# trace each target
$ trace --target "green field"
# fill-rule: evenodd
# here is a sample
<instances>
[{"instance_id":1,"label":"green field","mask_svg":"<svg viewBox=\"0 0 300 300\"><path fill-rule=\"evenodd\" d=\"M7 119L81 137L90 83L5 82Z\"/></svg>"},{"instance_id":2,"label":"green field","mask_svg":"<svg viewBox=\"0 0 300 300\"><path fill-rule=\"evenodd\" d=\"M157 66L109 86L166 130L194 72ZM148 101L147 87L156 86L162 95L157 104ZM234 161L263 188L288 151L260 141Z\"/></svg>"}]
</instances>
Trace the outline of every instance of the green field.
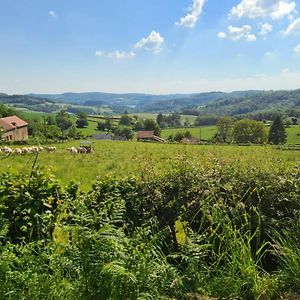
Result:
<instances>
[{"instance_id":1,"label":"green field","mask_svg":"<svg viewBox=\"0 0 300 300\"><path fill-rule=\"evenodd\" d=\"M213 138L217 131L217 127L215 126L204 126L202 127L187 128L183 128L167 129L162 131L162 137L165 139L167 139L171 134L174 135L178 132L182 132L189 131L192 135L192 137L199 139L201 138L203 140L209 140Z\"/></svg>"},{"instance_id":2,"label":"green field","mask_svg":"<svg viewBox=\"0 0 300 300\"><path fill-rule=\"evenodd\" d=\"M44 116L45 117L46 117L50 115L54 117L55 115L55 113L51 113L39 112L27 110L26 111L22 111L17 114L20 115L21 119L22 117L25 118L27 120L32 120L36 119L42 121Z\"/></svg>"},{"instance_id":3,"label":"green field","mask_svg":"<svg viewBox=\"0 0 300 300\"><path fill-rule=\"evenodd\" d=\"M294 125L296 126L291 126L290 128L286 128L287 136L287 144L300 144L300 126L298 125Z\"/></svg>"},{"instance_id":4,"label":"green field","mask_svg":"<svg viewBox=\"0 0 300 300\"><path fill-rule=\"evenodd\" d=\"M300 156L298 151L280 150L270 146L224 146L220 145L198 146L175 144L160 144L133 142L101 141L93 141L95 152L91 154L81 154L71 155L66 149L71 146L79 146L79 142L70 142L56 145L58 149L56 153L46 153L44 152L39 155L37 163L39 167L52 173L60 179L65 184L74 179L84 189L90 188L93 181L99 176L105 176L111 174L118 177L131 174L139 176L145 171L153 170L153 172L158 173L164 172L170 170L180 160L188 162L192 162L200 166L208 165L218 163L243 166L247 167L270 168L276 169L299 166L300 162ZM29 154L24 156L18 156L12 155L9 157L2 156L0 160L0 173L7 171L11 171L15 173L29 173L34 160L34 154Z\"/></svg>"}]
</instances>

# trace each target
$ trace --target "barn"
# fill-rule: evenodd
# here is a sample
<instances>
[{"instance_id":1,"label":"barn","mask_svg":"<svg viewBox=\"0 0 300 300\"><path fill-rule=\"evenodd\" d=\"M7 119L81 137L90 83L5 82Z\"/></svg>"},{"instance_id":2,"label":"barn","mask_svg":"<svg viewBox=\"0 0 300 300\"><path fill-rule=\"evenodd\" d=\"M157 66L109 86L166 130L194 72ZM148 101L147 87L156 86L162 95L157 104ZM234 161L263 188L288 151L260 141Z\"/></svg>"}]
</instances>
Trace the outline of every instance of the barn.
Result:
<instances>
[{"instance_id":1,"label":"barn","mask_svg":"<svg viewBox=\"0 0 300 300\"><path fill-rule=\"evenodd\" d=\"M164 143L165 141L165 140L155 135L154 136L154 131L140 131L138 132L137 133L137 139L138 141L155 142Z\"/></svg>"},{"instance_id":2,"label":"barn","mask_svg":"<svg viewBox=\"0 0 300 300\"><path fill-rule=\"evenodd\" d=\"M0 118L0 127L2 130L2 139L9 142L18 141L27 141L28 139L28 123L18 117L14 115L14 116L7 117L3 118Z\"/></svg>"}]
</instances>

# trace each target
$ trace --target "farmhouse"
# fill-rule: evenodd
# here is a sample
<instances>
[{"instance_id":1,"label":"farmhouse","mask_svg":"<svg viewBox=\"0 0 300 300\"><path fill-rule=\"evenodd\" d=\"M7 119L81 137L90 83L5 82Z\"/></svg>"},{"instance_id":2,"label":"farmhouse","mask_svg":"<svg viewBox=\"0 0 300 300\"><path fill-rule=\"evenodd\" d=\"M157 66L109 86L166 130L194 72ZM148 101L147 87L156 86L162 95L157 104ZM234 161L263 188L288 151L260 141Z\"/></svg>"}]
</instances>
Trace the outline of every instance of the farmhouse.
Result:
<instances>
[{"instance_id":1,"label":"farmhouse","mask_svg":"<svg viewBox=\"0 0 300 300\"><path fill-rule=\"evenodd\" d=\"M28 139L28 123L16 116L9 116L11 117L0 118L0 127L2 130L2 139L6 141L27 141Z\"/></svg>"},{"instance_id":2,"label":"farmhouse","mask_svg":"<svg viewBox=\"0 0 300 300\"><path fill-rule=\"evenodd\" d=\"M137 140L140 141L148 141L164 143L165 141L165 140L155 135L154 136L154 131L140 131L138 132L137 133Z\"/></svg>"}]
</instances>

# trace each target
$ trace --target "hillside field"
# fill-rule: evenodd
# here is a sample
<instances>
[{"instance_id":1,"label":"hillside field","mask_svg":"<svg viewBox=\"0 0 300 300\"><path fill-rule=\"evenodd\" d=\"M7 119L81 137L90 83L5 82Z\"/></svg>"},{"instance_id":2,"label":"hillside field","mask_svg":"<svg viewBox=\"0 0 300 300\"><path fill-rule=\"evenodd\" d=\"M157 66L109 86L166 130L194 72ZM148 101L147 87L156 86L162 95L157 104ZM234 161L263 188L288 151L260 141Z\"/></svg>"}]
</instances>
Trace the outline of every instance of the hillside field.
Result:
<instances>
[{"instance_id":1,"label":"hillside field","mask_svg":"<svg viewBox=\"0 0 300 300\"><path fill-rule=\"evenodd\" d=\"M79 142L74 141L56 145L57 149L57 153L40 153L36 164L42 169L54 175L66 185L72 180L80 184L80 187L86 190L90 188L93 181L98 177L102 177L110 174L114 176L121 177L127 175L135 175L139 177L145 172L153 172L159 174L169 171L180 162L188 164L190 162L201 167L217 164L231 165L235 165L247 168L259 167L261 169L272 169L276 170L290 168L297 168L300 164L300 158L299 151L280 150L270 146L229 146L215 145L199 146L175 144L157 144L136 142L94 141L93 144L95 152L91 154L70 154L67 150L68 147L75 146L79 146ZM30 174L35 155L29 154L22 156L13 155L6 157L2 154L0 161L0 173L10 171L16 174L22 173L26 174Z\"/></svg>"}]
</instances>

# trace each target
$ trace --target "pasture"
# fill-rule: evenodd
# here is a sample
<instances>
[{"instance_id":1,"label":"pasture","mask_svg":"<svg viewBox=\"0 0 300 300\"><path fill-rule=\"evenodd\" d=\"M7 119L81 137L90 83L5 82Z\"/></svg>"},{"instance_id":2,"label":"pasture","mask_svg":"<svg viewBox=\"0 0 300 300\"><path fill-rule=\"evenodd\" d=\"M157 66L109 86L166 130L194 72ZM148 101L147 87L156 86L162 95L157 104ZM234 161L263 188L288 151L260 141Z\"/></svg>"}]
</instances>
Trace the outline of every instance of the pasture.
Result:
<instances>
[{"instance_id":1,"label":"pasture","mask_svg":"<svg viewBox=\"0 0 300 300\"><path fill-rule=\"evenodd\" d=\"M280 150L270 146L243 146L211 145L201 146L195 145L167 144L158 144L134 142L98 141L93 141L94 153L90 154L71 154L66 149L73 146L78 147L80 142L74 141L55 145L58 150L54 153L41 152L38 157L37 166L47 172L56 176L63 184L67 184L73 180L80 185L83 190L88 190L96 179L110 175L120 178L127 175L134 175L138 177L147 172L159 174L169 171L180 163L184 165L191 163L200 167L209 167L216 164L229 165L245 168L258 168L262 170L274 170L274 171L298 168L300 164L300 155L299 151ZM17 174L21 173L30 174L33 163L35 158L35 154L27 154L23 156L11 155L6 157L3 153L0 158L0 173L8 171Z\"/></svg>"}]
</instances>

